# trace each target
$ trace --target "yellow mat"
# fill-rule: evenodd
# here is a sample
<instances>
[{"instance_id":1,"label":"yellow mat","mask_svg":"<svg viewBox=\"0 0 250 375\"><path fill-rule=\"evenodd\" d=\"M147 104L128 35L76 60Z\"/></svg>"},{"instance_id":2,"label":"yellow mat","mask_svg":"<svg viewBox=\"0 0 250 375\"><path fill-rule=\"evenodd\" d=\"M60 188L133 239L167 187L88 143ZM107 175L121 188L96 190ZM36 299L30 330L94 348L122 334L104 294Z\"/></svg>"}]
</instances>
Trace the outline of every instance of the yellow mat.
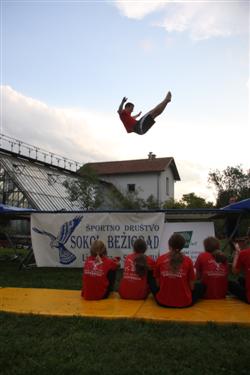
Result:
<instances>
[{"instance_id":1,"label":"yellow mat","mask_svg":"<svg viewBox=\"0 0 250 375\"><path fill-rule=\"evenodd\" d=\"M234 298L229 297L224 300L201 300L191 307L179 309L173 308L166 308L157 306L152 296L150 296L144 303L141 309L136 314L138 318L160 321L174 321L190 323L199 323L214 322L222 324L233 323L250 325L250 305L249 305Z\"/></svg>"},{"instance_id":2,"label":"yellow mat","mask_svg":"<svg viewBox=\"0 0 250 375\"><path fill-rule=\"evenodd\" d=\"M234 298L227 298L224 300L202 300L190 308L179 309L159 307L156 303L151 295L146 301L121 300L117 293L112 293L108 299L97 301L86 301L80 297L80 291L43 289L21 288L0 288L0 311L19 313L48 315L59 316L77 316L90 317L113 318L128 318L149 320L156 321L164 321L194 323L199 323L214 322L222 324L233 324L231 323L250 325L250 305L244 303Z\"/></svg>"}]
</instances>

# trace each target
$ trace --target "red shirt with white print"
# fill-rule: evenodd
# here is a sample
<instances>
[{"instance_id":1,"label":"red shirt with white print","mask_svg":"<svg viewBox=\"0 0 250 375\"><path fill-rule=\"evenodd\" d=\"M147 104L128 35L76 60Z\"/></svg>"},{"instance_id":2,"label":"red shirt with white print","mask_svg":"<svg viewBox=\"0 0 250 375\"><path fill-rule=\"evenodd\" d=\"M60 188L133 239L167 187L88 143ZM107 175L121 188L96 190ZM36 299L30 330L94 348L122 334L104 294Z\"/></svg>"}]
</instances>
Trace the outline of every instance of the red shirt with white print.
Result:
<instances>
[{"instance_id":1,"label":"red shirt with white print","mask_svg":"<svg viewBox=\"0 0 250 375\"><path fill-rule=\"evenodd\" d=\"M134 126L136 124L137 120L132 117L130 113L123 109L119 115L121 120L123 123L125 127L127 132L129 133L133 132Z\"/></svg>"},{"instance_id":2,"label":"red shirt with white print","mask_svg":"<svg viewBox=\"0 0 250 375\"><path fill-rule=\"evenodd\" d=\"M87 300L98 300L103 298L106 292L109 285L109 281L107 275L110 270L114 270L118 268L118 263L111 259L105 256L101 257L97 257L89 256L85 262L83 272L83 285L81 295Z\"/></svg>"},{"instance_id":3,"label":"red shirt with white print","mask_svg":"<svg viewBox=\"0 0 250 375\"><path fill-rule=\"evenodd\" d=\"M241 250L239 254L238 260L237 260L235 268L239 271L243 271L246 281L246 290L247 300L249 304L250 302L250 248L246 248L248 249Z\"/></svg>"},{"instance_id":4,"label":"red shirt with white print","mask_svg":"<svg viewBox=\"0 0 250 375\"><path fill-rule=\"evenodd\" d=\"M166 306L177 307L183 307L191 305L192 301L192 292L190 286L190 282L195 280L195 275L192 261L188 256L183 255L183 259L177 271L172 271L170 264L170 252L162 255L157 259L154 273L155 277L159 282L159 290L156 294L155 297L159 303Z\"/></svg>"},{"instance_id":5,"label":"red shirt with white print","mask_svg":"<svg viewBox=\"0 0 250 375\"><path fill-rule=\"evenodd\" d=\"M123 276L120 283L119 289L119 293L121 298L128 299L144 299L148 296L149 292L149 286L147 280L147 273L143 276L139 276L136 272L135 263L135 259L138 254L136 253L132 253L126 257L124 265L124 269ZM147 266L148 264L149 269L153 269L155 265L155 261L150 257L146 255Z\"/></svg>"},{"instance_id":6,"label":"red shirt with white print","mask_svg":"<svg viewBox=\"0 0 250 375\"><path fill-rule=\"evenodd\" d=\"M202 252L198 257L195 263L195 267L200 277L202 283L206 285L206 291L204 297L206 299L221 299L225 298L227 292L228 286L228 266L227 262L225 263L217 263L214 257L211 253L207 252Z\"/></svg>"}]
</instances>

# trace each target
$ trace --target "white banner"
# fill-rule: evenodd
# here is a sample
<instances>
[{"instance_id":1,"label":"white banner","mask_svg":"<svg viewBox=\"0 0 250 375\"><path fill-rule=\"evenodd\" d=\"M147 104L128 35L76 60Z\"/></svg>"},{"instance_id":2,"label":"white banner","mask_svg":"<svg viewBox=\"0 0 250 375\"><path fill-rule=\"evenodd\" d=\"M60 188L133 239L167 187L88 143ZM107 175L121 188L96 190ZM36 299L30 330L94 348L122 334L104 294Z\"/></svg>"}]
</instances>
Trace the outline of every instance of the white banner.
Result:
<instances>
[{"instance_id":1,"label":"white banner","mask_svg":"<svg viewBox=\"0 0 250 375\"><path fill-rule=\"evenodd\" d=\"M33 213L31 216L31 230L32 244L36 262L38 267L82 267L85 259L89 256L91 243L97 239L103 240L107 248L108 256L112 257L117 256L121 257L121 266L123 266L123 260L126 255L132 252L133 242L138 238L144 238L148 246L147 255L157 258L159 254L159 248L162 232L164 225L164 213L136 213L132 212L126 213L82 213Z\"/></svg>"},{"instance_id":2,"label":"white banner","mask_svg":"<svg viewBox=\"0 0 250 375\"><path fill-rule=\"evenodd\" d=\"M214 222L181 222L179 223L165 223L163 233L161 238L160 247L160 254L165 253L168 249L168 241L173 233L179 233L185 238L186 242L184 249L183 248L182 253L190 257L194 263L199 254L204 251L203 241L206 237L215 235L214 228Z\"/></svg>"}]
</instances>

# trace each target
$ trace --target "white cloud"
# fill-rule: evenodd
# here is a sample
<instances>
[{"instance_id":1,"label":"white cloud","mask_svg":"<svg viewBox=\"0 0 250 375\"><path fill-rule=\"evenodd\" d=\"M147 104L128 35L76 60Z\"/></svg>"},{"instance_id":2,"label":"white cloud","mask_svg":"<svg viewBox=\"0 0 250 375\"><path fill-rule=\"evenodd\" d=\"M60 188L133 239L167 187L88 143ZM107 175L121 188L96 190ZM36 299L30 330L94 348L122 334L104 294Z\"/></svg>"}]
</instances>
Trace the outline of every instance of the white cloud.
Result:
<instances>
[{"instance_id":1,"label":"white cloud","mask_svg":"<svg viewBox=\"0 0 250 375\"><path fill-rule=\"evenodd\" d=\"M143 1L115 0L115 4L123 15L127 16L128 18L137 19L141 19L145 17L147 15L155 11L160 9L165 6L164 2L162 1Z\"/></svg>"},{"instance_id":2,"label":"white cloud","mask_svg":"<svg viewBox=\"0 0 250 375\"><path fill-rule=\"evenodd\" d=\"M124 16L131 18L140 19L153 12L161 10L155 17L154 26L158 26L162 27L168 32L187 32L193 40L198 40L207 39L213 37L225 37L249 32L249 2L244 0L215 2L209 1L174 1L170 0L165 2L142 2L128 1L130 2L117 1L116 5L120 10Z\"/></svg>"},{"instance_id":3,"label":"white cloud","mask_svg":"<svg viewBox=\"0 0 250 375\"><path fill-rule=\"evenodd\" d=\"M249 91L250 91L250 76L247 81L246 85Z\"/></svg>"},{"instance_id":4,"label":"white cloud","mask_svg":"<svg viewBox=\"0 0 250 375\"><path fill-rule=\"evenodd\" d=\"M176 185L176 198L180 199L183 194L194 192L198 195L210 200L214 198L213 193L208 189L207 182L208 173L210 169L223 169L230 165L240 164L248 159L246 153L248 138L242 139L239 147L232 152L224 135L230 132L229 121L225 126L214 124L212 128L210 121L204 118L202 127L194 125L192 120L179 123L175 120L174 103L158 118L154 127L142 137L135 134L126 134L115 109L113 114L90 111L86 109L76 108L57 108L19 93L9 86L4 86L1 95L2 110L1 121L2 127L1 131L6 135L74 160L84 164L85 162L137 159L147 158L149 151L154 152L157 157L174 157L181 179Z\"/></svg>"},{"instance_id":5,"label":"white cloud","mask_svg":"<svg viewBox=\"0 0 250 375\"><path fill-rule=\"evenodd\" d=\"M224 2L220 3L206 3L208 2L193 4L195 3L186 3L176 4L165 16L164 20L157 25L164 27L169 32L182 32L184 31L189 33L192 39L196 40L207 39L213 37L226 37L235 34L247 33L249 25L249 6L246 2L245 5L240 1L239 2L227 3Z\"/></svg>"},{"instance_id":6,"label":"white cloud","mask_svg":"<svg viewBox=\"0 0 250 375\"><path fill-rule=\"evenodd\" d=\"M178 159L178 168L181 175L181 182L177 182L175 186L175 195L177 200L181 199L184 194L194 193L198 196L202 197L208 201L216 201L216 192L213 186L208 184L208 173L210 169L209 166L205 165L201 163L197 162L188 161L184 159Z\"/></svg>"},{"instance_id":7,"label":"white cloud","mask_svg":"<svg viewBox=\"0 0 250 375\"><path fill-rule=\"evenodd\" d=\"M21 140L25 142L80 162L85 162L107 158L108 150L112 149L114 153L118 151L115 139L121 130L115 123L114 116L103 113L96 113L81 109L73 108L60 108L50 107L44 103L21 94L17 92L8 86L4 86L2 92L2 132L7 135ZM110 137L111 131L114 137Z\"/></svg>"}]
</instances>

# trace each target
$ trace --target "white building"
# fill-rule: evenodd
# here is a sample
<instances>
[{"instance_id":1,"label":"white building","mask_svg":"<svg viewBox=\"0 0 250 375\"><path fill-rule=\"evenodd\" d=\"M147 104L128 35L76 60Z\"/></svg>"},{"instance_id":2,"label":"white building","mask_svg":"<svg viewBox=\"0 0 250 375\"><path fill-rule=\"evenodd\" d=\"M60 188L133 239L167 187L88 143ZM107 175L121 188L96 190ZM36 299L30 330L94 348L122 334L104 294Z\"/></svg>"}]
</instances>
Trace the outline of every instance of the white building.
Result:
<instances>
[{"instance_id":1,"label":"white building","mask_svg":"<svg viewBox=\"0 0 250 375\"><path fill-rule=\"evenodd\" d=\"M150 152L147 159L116 161L89 163L84 165L84 167L89 167L93 169L101 179L111 183L124 194L128 192L132 193L136 191L139 197L145 200L151 195L160 203L174 197L174 187L175 181L180 181L180 177L173 157L158 158Z\"/></svg>"}]
</instances>

